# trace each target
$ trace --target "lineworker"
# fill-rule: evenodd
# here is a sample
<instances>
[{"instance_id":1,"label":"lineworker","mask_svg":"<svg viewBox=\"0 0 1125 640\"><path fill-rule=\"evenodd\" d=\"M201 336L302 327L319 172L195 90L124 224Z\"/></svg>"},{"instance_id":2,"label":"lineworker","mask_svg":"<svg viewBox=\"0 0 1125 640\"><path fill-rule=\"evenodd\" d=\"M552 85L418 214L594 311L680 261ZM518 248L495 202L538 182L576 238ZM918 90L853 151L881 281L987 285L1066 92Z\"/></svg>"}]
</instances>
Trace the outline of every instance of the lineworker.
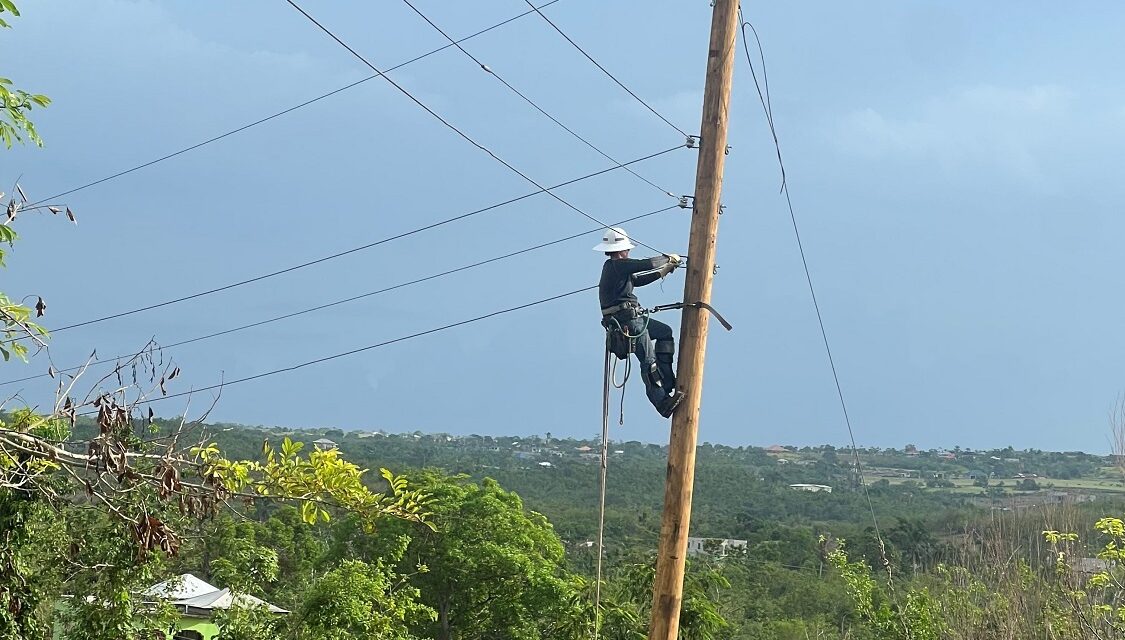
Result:
<instances>
[{"instance_id":1,"label":"lineworker","mask_svg":"<svg viewBox=\"0 0 1125 640\"><path fill-rule=\"evenodd\" d=\"M639 360L648 398L663 418L670 417L685 396L677 389L673 361L675 343L671 326L645 315L633 291L634 287L650 284L674 271L682 262L679 255L669 254L643 259L629 259L629 251L635 247L623 228L608 228L604 234L601 243L594 247L595 251L603 252L608 258L603 266L599 286L599 294L604 326L616 333L618 329L629 332L627 336L616 335L619 340L633 340L633 351ZM618 357L628 358L628 347L612 349Z\"/></svg>"}]
</instances>

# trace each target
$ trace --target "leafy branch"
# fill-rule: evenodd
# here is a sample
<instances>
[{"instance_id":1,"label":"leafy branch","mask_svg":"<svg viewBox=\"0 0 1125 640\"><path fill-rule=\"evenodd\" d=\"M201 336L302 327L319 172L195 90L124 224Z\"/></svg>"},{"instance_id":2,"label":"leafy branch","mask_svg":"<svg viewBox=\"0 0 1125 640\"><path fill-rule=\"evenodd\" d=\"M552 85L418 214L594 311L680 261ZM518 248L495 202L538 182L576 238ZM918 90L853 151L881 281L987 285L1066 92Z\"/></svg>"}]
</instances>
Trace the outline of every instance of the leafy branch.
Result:
<instances>
[{"instance_id":1,"label":"leafy branch","mask_svg":"<svg viewBox=\"0 0 1125 640\"><path fill-rule=\"evenodd\" d=\"M11 80L0 76L0 138L9 149L17 142L23 142L25 138L39 147L43 146L43 142L28 114L36 107L47 107L51 101L47 96L28 92L14 87ZM5 13L18 18L20 14L13 0L0 0L0 28L9 28L10 24L5 18Z\"/></svg>"}]
</instances>

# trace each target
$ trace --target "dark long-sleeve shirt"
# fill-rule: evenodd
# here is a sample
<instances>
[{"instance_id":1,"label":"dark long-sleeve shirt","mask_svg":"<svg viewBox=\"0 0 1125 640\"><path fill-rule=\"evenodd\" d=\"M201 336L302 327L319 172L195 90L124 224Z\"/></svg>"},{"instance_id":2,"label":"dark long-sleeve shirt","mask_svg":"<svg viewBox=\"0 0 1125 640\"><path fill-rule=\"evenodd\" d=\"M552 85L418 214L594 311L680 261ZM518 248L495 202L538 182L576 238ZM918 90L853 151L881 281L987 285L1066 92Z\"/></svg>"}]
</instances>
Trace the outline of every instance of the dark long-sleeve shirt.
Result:
<instances>
[{"instance_id":1,"label":"dark long-sleeve shirt","mask_svg":"<svg viewBox=\"0 0 1125 640\"><path fill-rule=\"evenodd\" d=\"M665 255L644 259L609 259L604 263L599 284L599 295L601 308L605 309L627 302L637 303L637 298L633 292L634 286L643 286L654 282L664 275L665 270L660 268L668 264L669 260Z\"/></svg>"}]
</instances>

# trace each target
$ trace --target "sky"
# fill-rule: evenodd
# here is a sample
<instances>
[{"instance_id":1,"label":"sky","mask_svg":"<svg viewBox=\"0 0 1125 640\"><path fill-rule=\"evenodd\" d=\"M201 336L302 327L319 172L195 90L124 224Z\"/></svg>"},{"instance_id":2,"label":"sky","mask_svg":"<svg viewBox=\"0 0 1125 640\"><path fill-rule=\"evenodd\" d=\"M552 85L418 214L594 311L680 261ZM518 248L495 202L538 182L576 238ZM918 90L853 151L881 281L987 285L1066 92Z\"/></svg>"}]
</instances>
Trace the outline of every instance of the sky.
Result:
<instances>
[{"instance_id":1,"label":"sky","mask_svg":"<svg viewBox=\"0 0 1125 640\"><path fill-rule=\"evenodd\" d=\"M858 445L1109 451L1108 411L1125 388L1123 315L1125 92L1118 79L1125 4L880 1L746 4L765 51L772 107L802 238ZM206 146L64 197L80 224L49 216L21 216L1 286L10 297L43 296L49 329L160 302L312 260L534 191L534 187L458 136L379 78ZM33 200L59 193L208 139L370 75L371 71L282 1L23 0L23 16L0 35L0 75L55 101L34 118L47 145L0 152L0 191L17 180ZM210 419L256 425L592 437L600 432L602 339L595 292L225 388ZM737 445L848 443L848 436L784 200L775 153L742 50L736 64L713 305L736 326L730 333L711 327L699 441ZM477 216L247 286L55 334L49 355L58 368L80 364L95 348L100 356L132 353L152 337L166 345L407 281L592 229L597 225L543 194ZM576 240L296 318L167 350L183 373L169 387L177 393L314 360L592 285L604 258L591 250L601 234L591 232ZM681 129L698 134L710 14L707 2L560 0L543 11L621 80ZM611 82L537 16L531 14L463 44L493 71L620 162L682 144L682 137ZM448 49L389 74L418 99L540 184L552 184L614 166L512 94L459 51ZM386 69L446 43L403 2L309 3L306 9L377 66ZM675 204L658 190L619 170L557 190L562 197L601 220L615 221ZM416 7L457 38L526 11L520 0L459 3L416 0ZM668 423L647 405L639 378L626 386L624 425L612 424L614 439L666 442ZM634 166L637 172L677 196L693 190L696 152L680 149ZM690 216L676 208L628 226L631 234L663 251L685 253ZM638 291L646 306L680 299L684 273ZM42 378L0 388L41 406L52 398L54 381ZM49 364L42 354L29 364L4 363L0 381L43 373ZM185 411L184 397L153 405L164 416ZM192 396L190 412L211 404L212 391Z\"/></svg>"}]
</instances>

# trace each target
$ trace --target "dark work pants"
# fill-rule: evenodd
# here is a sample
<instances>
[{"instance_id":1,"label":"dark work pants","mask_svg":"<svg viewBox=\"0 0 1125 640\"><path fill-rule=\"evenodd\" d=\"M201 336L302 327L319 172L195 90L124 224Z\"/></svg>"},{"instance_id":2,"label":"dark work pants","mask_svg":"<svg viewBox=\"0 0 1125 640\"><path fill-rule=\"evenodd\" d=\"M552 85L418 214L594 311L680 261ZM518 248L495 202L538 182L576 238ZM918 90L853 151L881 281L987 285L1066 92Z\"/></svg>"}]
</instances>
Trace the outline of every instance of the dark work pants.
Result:
<instances>
[{"instance_id":1,"label":"dark work pants","mask_svg":"<svg viewBox=\"0 0 1125 640\"><path fill-rule=\"evenodd\" d=\"M643 316L628 321L627 326L630 334L639 336L635 339L634 351L640 363L640 372L646 388L646 394L651 403L659 409L662 403L672 392L676 385L673 361L675 346L672 327L655 319L648 319L646 328L646 320Z\"/></svg>"}]
</instances>

